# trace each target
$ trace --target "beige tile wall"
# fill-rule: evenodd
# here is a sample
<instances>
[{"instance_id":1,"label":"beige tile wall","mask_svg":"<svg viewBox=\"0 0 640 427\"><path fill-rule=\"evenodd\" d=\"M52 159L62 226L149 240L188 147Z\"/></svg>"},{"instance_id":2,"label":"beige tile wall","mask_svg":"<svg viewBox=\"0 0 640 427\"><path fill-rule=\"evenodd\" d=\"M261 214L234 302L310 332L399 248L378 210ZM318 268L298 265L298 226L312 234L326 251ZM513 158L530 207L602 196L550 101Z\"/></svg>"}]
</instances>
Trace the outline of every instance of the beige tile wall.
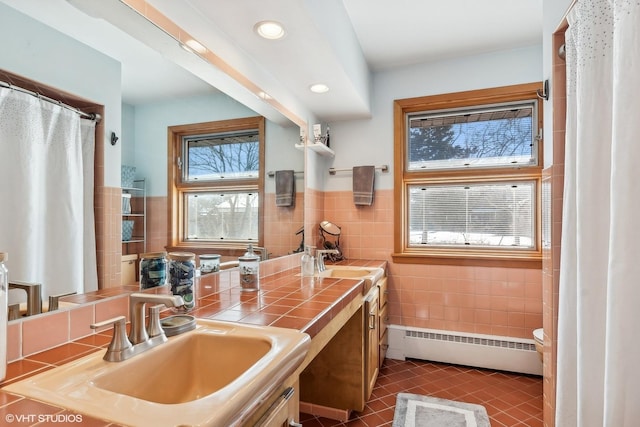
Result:
<instances>
[{"instance_id":1,"label":"beige tile wall","mask_svg":"<svg viewBox=\"0 0 640 427\"><path fill-rule=\"evenodd\" d=\"M304 216L304 193L298 191L293 207L278 207L275 203L275 193L270 193L266 195L264 203L264 209L265 221L264 226L265 230L264 241L264 245L268 251L270 256L277 257L289 254L296 250L300 244L301 236L294 233L303 226Z\"/></svg>"},{"instance_id":2,"label":"beige tile wall","mask_svg":"<svg viewBox=\"0 0 640 427\"><path fill-rule=\"evenodd\" d=\"M8 326L7 353L8 362L18 360L30 355L52 348L94 333L94 331L88 326L93 323L98 322L122 315L128 317L128 302L126 296L122 296L94 303L88 303L73 309L47 313L32 317L10 322Z\"/></svg>"},{"instance_id":3,"label":"beige tile wall","mask_svg":"<svg viewBox=\"0 0 640 427\"><path fill-rule=\"evenodd\" d=\"M121 285L121 276L120 274L122 249L121 238L122 223L121 212L121 189L111 187L97 186L95 192L96 237L97 253L98 279L101 287L106 288Z\"/></svg>"},{"instance_id":4,"label":"beige tile wall","mask_svg":"<svg viewBox=\"0 0 640 427\"><path fill-rule=\"evenodd\" d=\"M377 259L389 261L390 285L390 321L394 324L417 327L525 338L532 339L532 330L542 326L542 271L538 269L402 264L394 264L391 258L393 247L393 190L376 190L373 206L354 206L351 191L326 192L320 205L324 205L326 219L336 223L342 230L340 245L347 258Z\"/></svg>"}]
</instances>

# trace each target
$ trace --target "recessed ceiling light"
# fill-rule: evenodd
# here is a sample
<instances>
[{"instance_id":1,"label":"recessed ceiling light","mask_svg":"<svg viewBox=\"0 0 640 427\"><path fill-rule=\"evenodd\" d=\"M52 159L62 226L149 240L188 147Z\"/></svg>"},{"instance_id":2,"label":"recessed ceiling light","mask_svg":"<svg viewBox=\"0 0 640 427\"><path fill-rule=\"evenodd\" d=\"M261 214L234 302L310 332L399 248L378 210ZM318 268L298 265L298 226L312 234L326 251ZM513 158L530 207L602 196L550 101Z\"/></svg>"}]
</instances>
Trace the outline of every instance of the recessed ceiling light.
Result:
<instances>
[{"instance_id":1,"label":"recessed ceiling light","mask_svg":"<svg viewBox=\"0 0 640 427\"><path fill-rule=\"evenodd\" d=\"M271 100L272 98L269 94L263 91L259 91L261 92L258 92L258 97L264 100Z\"/></svg>"},{"instance_id":2,"label":"recessed ceiling light","mask_svg":"<svg viewBox=\"0 0 640 427\"><path fill-rule=\"evenodd\" d=\"M315 93L325 93L329 91L329 87L326 85L321 83L317 83L310 86L310 90Z\"/></svg>"},{"instance_id":3,"label":"recessed ceiling light","mask_svg":"<svg viewBox=\"0 0 640 427\"><path fill-rule=\"evenodd\" d=\"M185 42L185 45L192 49L194 51L200 53L205 53L207 49L200 43L194 39L190 39Z\"/></svg>"},{"instance_id":4,"label":"recessed ceiling light","mask_svg":"<svg viewBox=\"0 0 640 427\"><path fill-rule=\"evenodd\" d=\"M255 24L254 29L258 35L266 39L272 40L276 40L284 37L285 33L284 27L279 23L275 21L262 21Z\"/></svg>"}]
</instances>

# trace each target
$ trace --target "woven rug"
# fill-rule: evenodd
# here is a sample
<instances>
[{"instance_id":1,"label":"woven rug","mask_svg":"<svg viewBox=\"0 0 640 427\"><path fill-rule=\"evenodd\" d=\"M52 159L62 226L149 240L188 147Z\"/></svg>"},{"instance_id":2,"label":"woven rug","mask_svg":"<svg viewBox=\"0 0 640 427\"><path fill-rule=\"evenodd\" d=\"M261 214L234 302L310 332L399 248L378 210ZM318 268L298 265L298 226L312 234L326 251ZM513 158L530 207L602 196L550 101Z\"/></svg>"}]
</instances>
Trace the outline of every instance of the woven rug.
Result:
<instances>
[{"instance_id":1,"label":"woven rug","mask_svg":"<svg viewBox=\"0 0 640 427\"><path fill-rule=\"evenodd\" d=\"M489 418L485 408L481 405L459 402L438 398L406 393L398 393L393 423L393 427L490 427Z\"/></svg>"}]
</instances>

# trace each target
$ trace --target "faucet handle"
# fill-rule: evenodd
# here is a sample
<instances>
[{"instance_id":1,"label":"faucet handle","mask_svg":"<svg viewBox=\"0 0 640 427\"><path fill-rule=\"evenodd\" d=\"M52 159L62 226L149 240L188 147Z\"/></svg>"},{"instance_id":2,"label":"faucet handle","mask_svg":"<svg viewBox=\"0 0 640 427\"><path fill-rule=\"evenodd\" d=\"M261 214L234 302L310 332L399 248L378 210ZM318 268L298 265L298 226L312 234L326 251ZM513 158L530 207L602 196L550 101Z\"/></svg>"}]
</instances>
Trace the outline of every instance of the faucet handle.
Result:
<instances>
[{"instance_id":1,"label":"faucet handle","mask_svg":"<svg viewBox=\"0 0 640 427\"><path fill-rule=\"evenodd\" d=\"M113 336L103 360L112 361L118 361L123 360L124 354L133 351L133 346L127 337L126 330L126 320L125 316L118 316L101 322L94 323L90 325L90 329L99 329L112 324L114 325L113 332Z\"/></svg>"},{"instance_id":2,"label":"faucet handle","mask_svg":"<svg viewBox=\"0 0 640 427\"><path fill-rule=\"evenodd\" d=\"M159 304L149 307L149 323L147 328L147 332L150 339L158 336L166 335L161 325L160 318L160 310L166 306L163 304Z\"/></svg>"}]
</instances>

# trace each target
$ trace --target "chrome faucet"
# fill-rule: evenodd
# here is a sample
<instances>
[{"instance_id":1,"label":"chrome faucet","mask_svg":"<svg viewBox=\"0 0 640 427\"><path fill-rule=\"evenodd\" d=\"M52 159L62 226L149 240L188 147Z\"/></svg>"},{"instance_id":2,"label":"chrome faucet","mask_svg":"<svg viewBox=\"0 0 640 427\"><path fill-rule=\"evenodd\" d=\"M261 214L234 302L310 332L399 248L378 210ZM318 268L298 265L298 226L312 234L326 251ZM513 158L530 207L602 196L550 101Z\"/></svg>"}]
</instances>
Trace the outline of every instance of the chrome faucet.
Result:
<instances>
[{"instance_id":1,"label":"chrome faucet","mask_svg":"<svg viewBox=\"0 0 640 427\"><path fill-rule=\"evenodd\" d=\"M257 246L251 245L251 249L254 253L260 257L260 261L264 261L269 259L269 254L266 248Z\"/></svg>"},{"instance_id":2,"label":"chrome faucet","mask_svg":"<svg viewBox=\"0 0 640 427\"><path fill-rule=\"evenodd\" d=\"M91 329L98 329L113 324L114 326L112 340L103 359L112 362L118 362L123 361L167 341L167 338L160 324L160 310L163 306L172 307L179 307L185 304L181 296L137 293L131 293L130 298L130 308L131 330L128 338L126 334L126 316L120 316L90 325ZM145 329L145 307L147 303L155 304L149 308L149 325Z\"/></svg>"},{"instance_id":3,"label":"chrome faucet","mask_svg":"<svg viewBox=\"0 0 640 427\"><path fill-rule=\"evenodd\" d=\"M129 336L129 341L134 345L146 342L150 339L149 335L145 326L145 303L153 303L154 305L163 304L168 307L179 307L185 304L181 296L173 295L151 294L139 293L132 293L129 298L131 326ZM152 327L156 313L155 314L153 306L150 310L150 319L149 323ZM159 308L156 315L159 321Z\"/></svg>"},{"instance_id":4,"label":"chrome faucet","mask_svg":"<svg viewBox=\"0 0 640 427\"><path fill-rule=\"evenodd\" d=\"M324 261L324 255L327 254L339 254L339 251L336 249L328 249L324 250L318 250L316 251L317 265L318 272L322 272L326 270L326 267Z\"/></svg>"}]
</instances>

